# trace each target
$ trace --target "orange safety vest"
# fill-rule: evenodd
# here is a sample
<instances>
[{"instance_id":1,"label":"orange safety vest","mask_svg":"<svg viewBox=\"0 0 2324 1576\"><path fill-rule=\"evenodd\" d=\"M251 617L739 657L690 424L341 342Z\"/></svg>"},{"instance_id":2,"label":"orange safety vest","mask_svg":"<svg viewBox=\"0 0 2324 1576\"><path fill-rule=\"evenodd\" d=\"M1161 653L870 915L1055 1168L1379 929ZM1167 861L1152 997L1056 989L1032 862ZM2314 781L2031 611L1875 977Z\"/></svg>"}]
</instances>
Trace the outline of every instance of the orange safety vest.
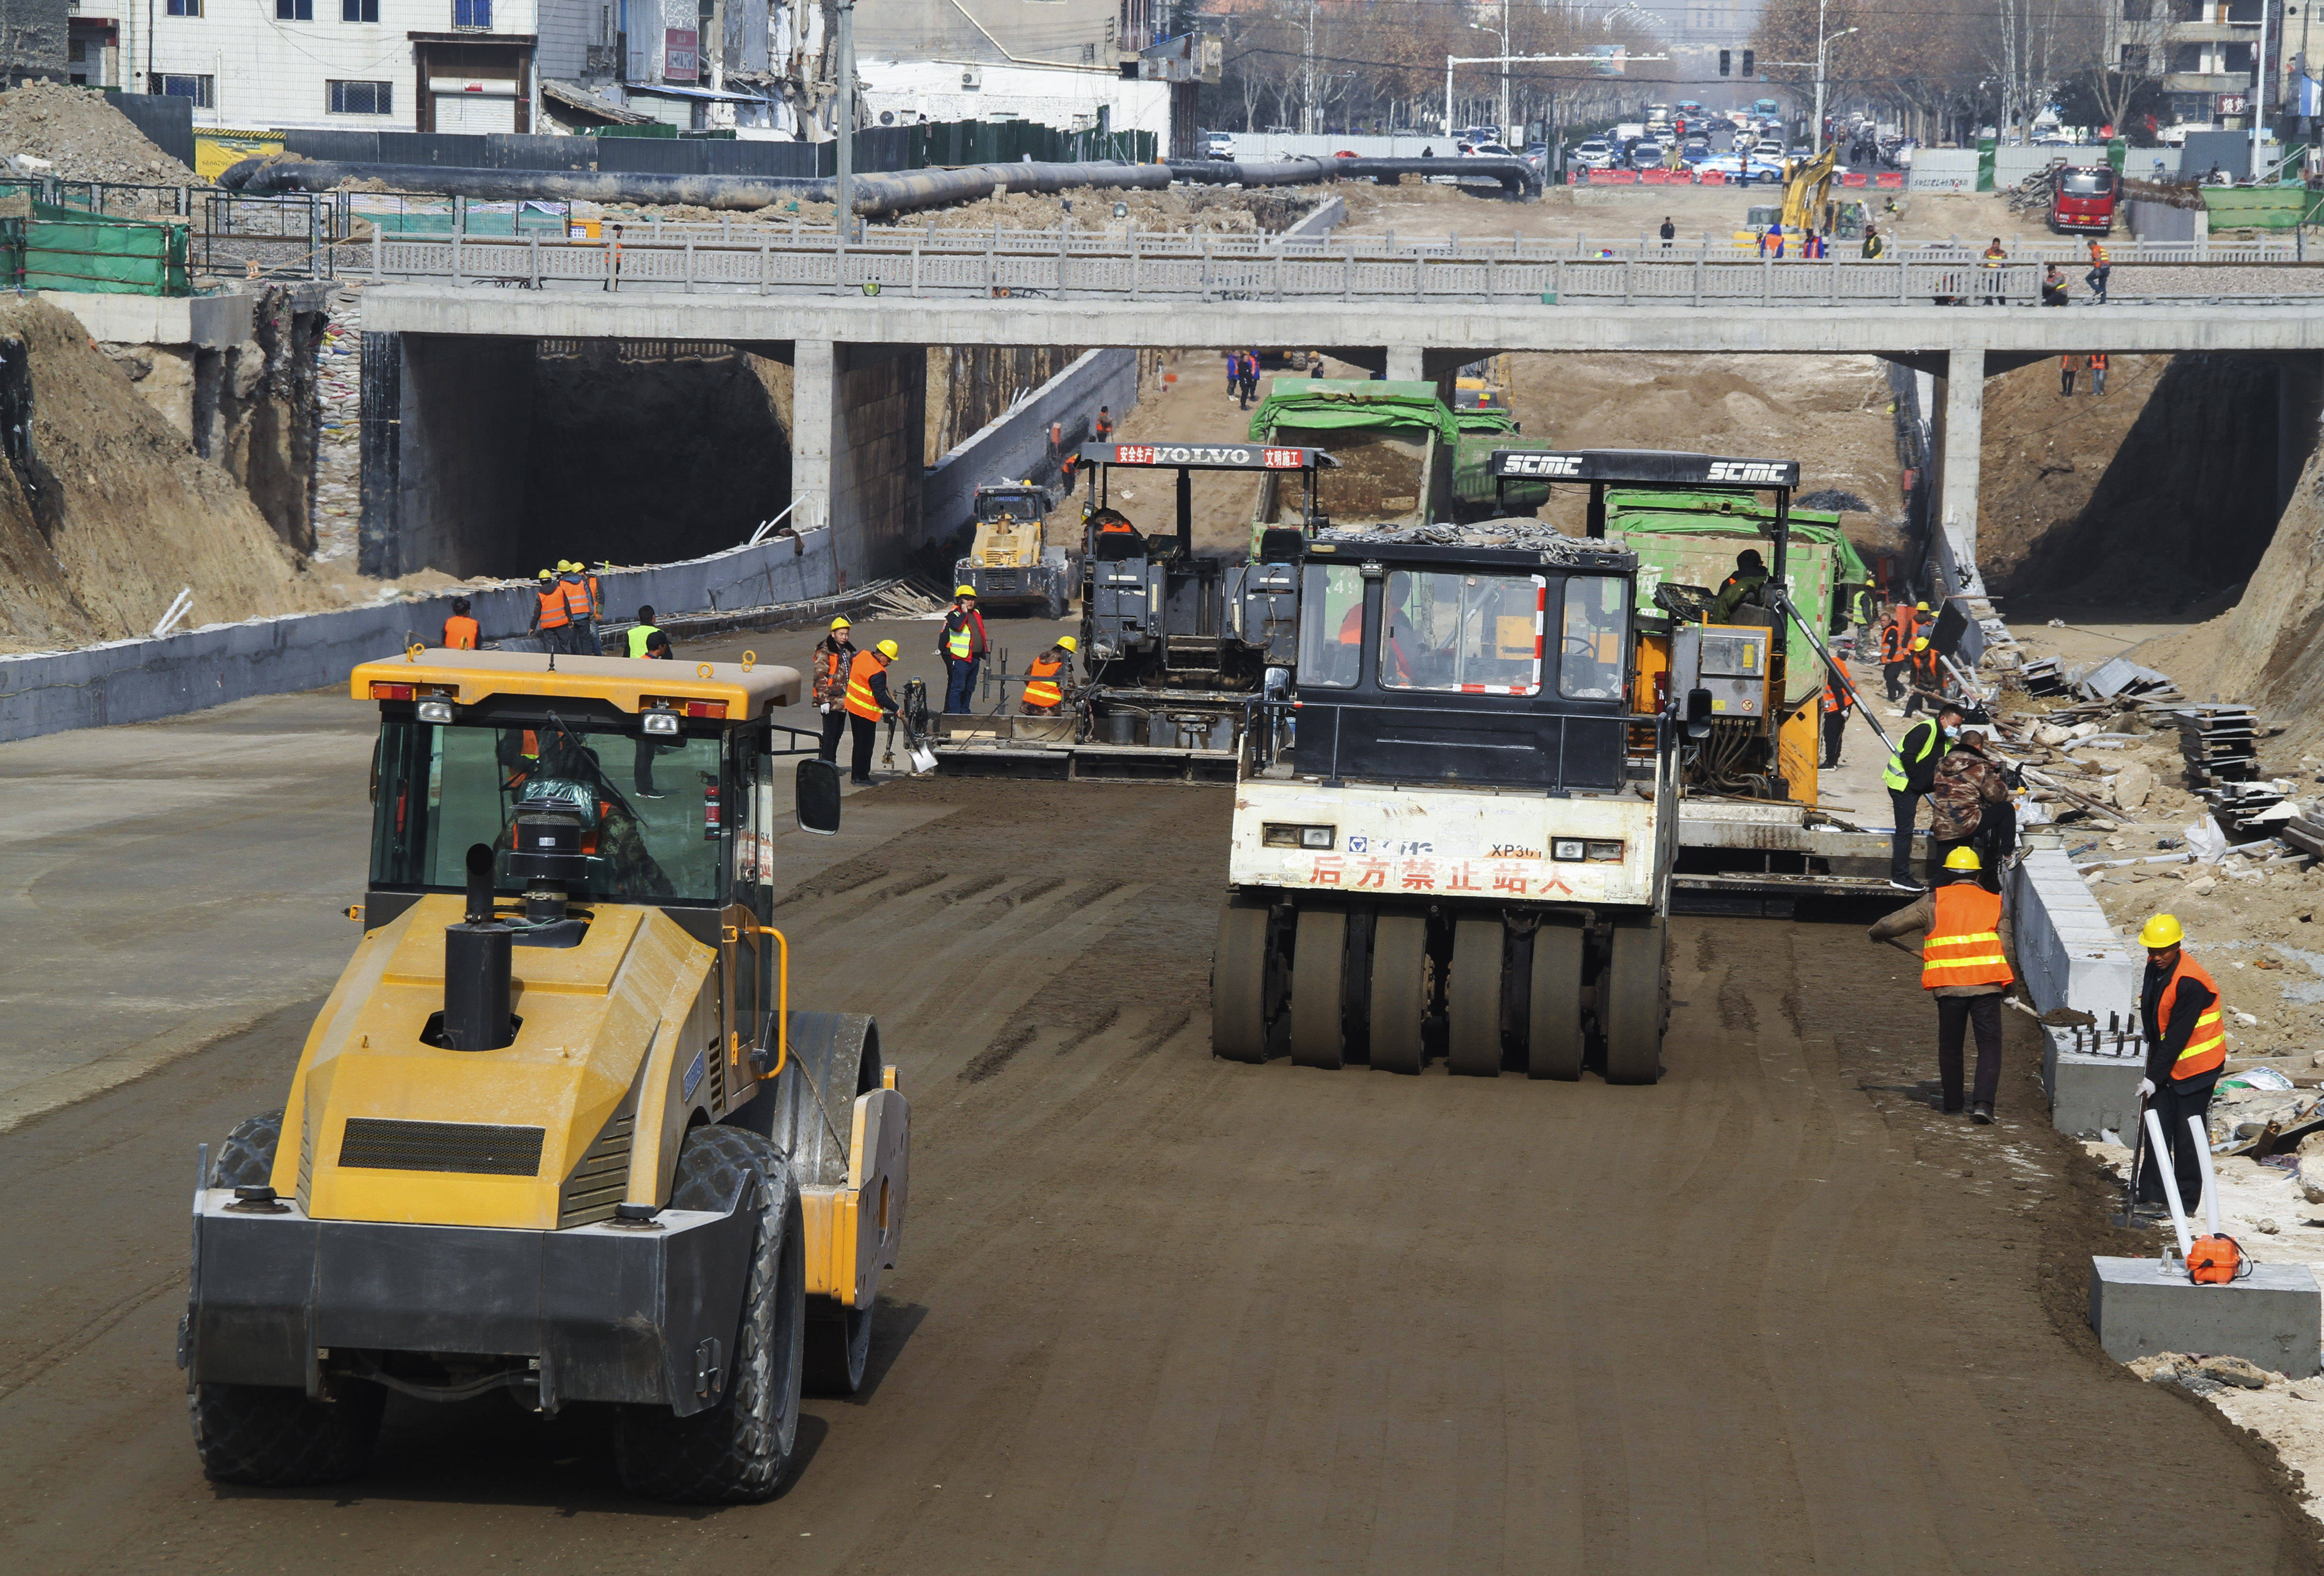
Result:
<instances>
[{"instance_id":1,"label":"orange safety vest","mask_svg":"<svg viewBox=\"0 0 2324 1576\"><path fill-rule=\"evenodd\" d=\"M2177 969L2161 994L2156 1011L2157 1030L2168 1033L2180 980L2190 978L2211 991L2214 999L2198 1018L2193 1032L2174 1063L2170 1075L2173 1082L2195 1078L2224 1065L2227 1041L2222 1024L2223 999L2213 978L2181 950Z\"/></svg>"},{"instance_id":2,"label":"orange safety vest","mask_svg":"<svg viewBox=\"0 0 2324 1576\"><path fill-rule=\"evenodd\" d=\"M551 581L547 588L538 593L540 605L538 626L542 629L561 628L569 624L568 601L565 594L565 588L560 582Z\"/></svg>"},{"instance_id":3,"label":"orange safety vest","mask_svg":"<svg viewBox=\"0 0 2324 1576\"><path fill-rule=\"evenodd\" d=\"M1959 882L1938 888L1934 894L1936 919L1923 944L1923 987L1976 985L2009 985L2015 977L2002 950L1997 927L2003 910L2003 898L1970 882Z\"/></svg>"},{"instance_id":4,"label":"orange safety vest","mask_svg":"<svg viewBox=\"0 0 2324 1576\"><path fill-rule=\"evenodd\" d=\"M1046 653L1031 662L1022 697L1027 704L1047 709L1057 708L1062 702L1064 696L1059 679L1068 665L1066 658Z\"/></svg>"},{"instance_id":5,"label":"orange safety vest","mask_svg":"<svg viewBox=\"0 0 2324 1576\"><path fill-rule=\"evenodd\" d=\"M587 593L593 617L603 619L603 604L602 587L597 577L593 574L585 577L584 583Z\"/></svg>"},{"instance_id":6,"label":"orange safety vest","mask_svg":"<svg viewBox=\"0 0 2324 1576\"><path fill-rule=\"evenodd\" d=\"M1843 691L1828 682L1822 696L1822 710L1827 713L1839 712L1856 703L1856 697L1851 687Z\"/></svg>"},{"instance_id":7,"label":"orange safety vest","mask_svg":"<svg viewBox=\"0 0 2324 1576\"><path fill-rule=\"evenodd\" d=\"M480 629L479 622L471 616L456 615L447 617L444 632L444 644L447 649L462 650L478 650Z\"/></svg>"},{"instance_id":8,"label":"orange safety vest","mask_svg":"<svg viewBox=\"0 0 2324 1576\"><path fill-rule=\"evenodd\" d=\"M1880 654L1883 663L1892 663L1904 659L1905 648L1904 633L1900 625L1893 619L1883 626L1880 632Z\"/></svg>"},{"instance_id":9,"label":"orange safety vest","mask_svg":"<svg viewBox=\"0 0 2324 1576\"><path fill-rule=\"evenodd\" d=\"M876 721L883 713L871 688L870 678L885 671L889 664L884 656L874 651L858 653L849 670L844 694L844 708L852 715Z\"/></svg>"},{"instance_id":10,"label":"orange safety vest","mask_svg":"<svg viewBox=\"0 0 2324 1576\"><path fill-rule=\"evenodd\" d=\"M569 618L576 623L593 619L595 614L587 587L579 580L559 582Z\"/></svg>"},{"instance_id":11,"label":"orange safety vest","mask_svg":"<svg viewBox=\"0 0 2324 1576\"><path fill-rule=\"evenodd\" d=\"M1908 652L1907 658L1913 675L1933 688L1941 681L1938 662L1940 652L1932 644L1923 649Z\"/></svg>"}]
</instances>

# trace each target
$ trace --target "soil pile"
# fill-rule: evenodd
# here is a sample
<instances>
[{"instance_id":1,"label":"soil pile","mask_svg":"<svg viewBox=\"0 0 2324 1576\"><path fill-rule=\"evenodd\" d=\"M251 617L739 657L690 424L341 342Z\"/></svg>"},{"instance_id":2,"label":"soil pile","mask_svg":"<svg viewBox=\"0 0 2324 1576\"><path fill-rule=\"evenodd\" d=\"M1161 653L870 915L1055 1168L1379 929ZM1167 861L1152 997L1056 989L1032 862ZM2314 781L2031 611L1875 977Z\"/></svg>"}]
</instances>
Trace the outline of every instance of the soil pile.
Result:
<instances>
[{"instance_id":1,"label":"soil pile","mask_svg":"<svg viewBox=\"0 0 2324 1576\"><path fill-rule=\"evenodd\" d=\"M2310 748L2324 743L2324 450L2311 456L2241 599L2229 611L2193 629L2136 647L2136 659L2172 673L2188 695L2220 697L2262 709L2263 714L2289 725L2282 745Z\"/></svg>"},{"instance_id":2,"label":"soil pile","mask_svg":"<svg viewBox=\"0 0 2324 1576\"><path fill-rule=\"evenodd\" d=\"M2075 395L2061 397L2058 364L2046 360L1987 381L1978 557L1989 585L2006 596L2185 608L2242 582L2258 563L2275 527L2276 370L2255 357L2186 355L2172 357L2115 357L2105 398L2089 396L2088 373L2079 373Z\"/></svg>"},{"instance_id":3,"label":"soil pile","mask_svg":"<svg viewBox=\"0 0 2324 1576\"><path fill-rule=\"evenodd\" d=\"M343 598L309 581L248 495L226 471L194 456L187 440L138 394L120 367L97 349L73 319L33 297L0 305L0 341L22 344L30 369L32 424L29 464L0 463L0 649L35 650L147 634L185 585L193 590L192 610L181 626L342 605Z\"/></svg>"},{"instance_id":4,"label":"soil pile","mask_svg":"<svg viewBox=\"0 0 2324 1576\"><path fill-rule=\"evenodd\" d=\"M181 186L202 184L196 173L167 154L94 91L43 81L31 81L0 95L0 154L27 154L51 162L55 175L65 180Z\"/></svg>"}]
</instances>

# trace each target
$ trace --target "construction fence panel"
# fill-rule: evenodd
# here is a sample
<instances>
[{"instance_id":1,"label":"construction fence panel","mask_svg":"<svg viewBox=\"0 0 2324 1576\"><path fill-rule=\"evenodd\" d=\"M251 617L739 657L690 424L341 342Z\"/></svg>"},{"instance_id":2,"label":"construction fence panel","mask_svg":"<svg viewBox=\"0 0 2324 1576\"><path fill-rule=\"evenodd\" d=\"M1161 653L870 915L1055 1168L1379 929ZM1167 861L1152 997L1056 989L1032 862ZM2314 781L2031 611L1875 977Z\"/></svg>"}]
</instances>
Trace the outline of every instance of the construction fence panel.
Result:
<instances>
[{"instance_id":1,"label":"construction fence panel","mask_svg":"<svg viewBox=\"0 0 2324 1576\"><path fill-rule=\"evenodd\" d=\"M182 297L190 293L189 231L185 225L97 218L81 211L34 201L23 224L23 264L19 288Z\"/></svg>"}]
</instances>

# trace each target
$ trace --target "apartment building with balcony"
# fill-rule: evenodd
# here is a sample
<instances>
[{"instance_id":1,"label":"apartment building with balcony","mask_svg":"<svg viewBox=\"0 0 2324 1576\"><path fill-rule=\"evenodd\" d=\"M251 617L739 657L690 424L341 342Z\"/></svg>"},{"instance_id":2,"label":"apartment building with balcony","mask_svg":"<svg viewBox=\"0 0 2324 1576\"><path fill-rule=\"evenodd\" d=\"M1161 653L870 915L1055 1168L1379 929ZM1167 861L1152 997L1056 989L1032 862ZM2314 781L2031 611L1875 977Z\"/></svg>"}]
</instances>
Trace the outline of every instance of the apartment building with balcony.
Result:
<instances>
[{"instance_id":1,"label":"apartment building with balcony","mask_svg":"<svg viewBox=\"0 0 2324 1576\"><path fill-rule=\"evenodd\" d=\"M2126 72L2155 78L2168 96L2174 122L2215 124L2248 116L2261 77L2257 69L2264 12L2265 49L2277 83L2266 91L2268 111L2273 114L2280 103L2285 0L2123 0L2115 57Z\"/></svg>"}]
</instances>

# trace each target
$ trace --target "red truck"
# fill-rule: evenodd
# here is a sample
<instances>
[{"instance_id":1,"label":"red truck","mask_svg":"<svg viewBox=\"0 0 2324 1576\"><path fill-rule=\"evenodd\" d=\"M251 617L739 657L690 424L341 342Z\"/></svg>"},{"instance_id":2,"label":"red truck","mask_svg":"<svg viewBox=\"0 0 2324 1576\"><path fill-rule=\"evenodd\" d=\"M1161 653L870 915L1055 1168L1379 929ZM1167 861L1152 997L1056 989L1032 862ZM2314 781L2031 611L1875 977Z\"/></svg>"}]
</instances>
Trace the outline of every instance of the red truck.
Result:
<instances>
[{"instance_id":1,"label":"red truck","mask_svg":"<svg viewBox=\"0 0 2324 1576\"><path fill-rule=\"evenodd\" d=\"M2053 179L2050 224L2055 232L2080 231L2104 235L2110 232L2120 191L2120 176L2107 165L2090 167L2069 167L2059 170Z\"/></svg>"}]
</instances>

